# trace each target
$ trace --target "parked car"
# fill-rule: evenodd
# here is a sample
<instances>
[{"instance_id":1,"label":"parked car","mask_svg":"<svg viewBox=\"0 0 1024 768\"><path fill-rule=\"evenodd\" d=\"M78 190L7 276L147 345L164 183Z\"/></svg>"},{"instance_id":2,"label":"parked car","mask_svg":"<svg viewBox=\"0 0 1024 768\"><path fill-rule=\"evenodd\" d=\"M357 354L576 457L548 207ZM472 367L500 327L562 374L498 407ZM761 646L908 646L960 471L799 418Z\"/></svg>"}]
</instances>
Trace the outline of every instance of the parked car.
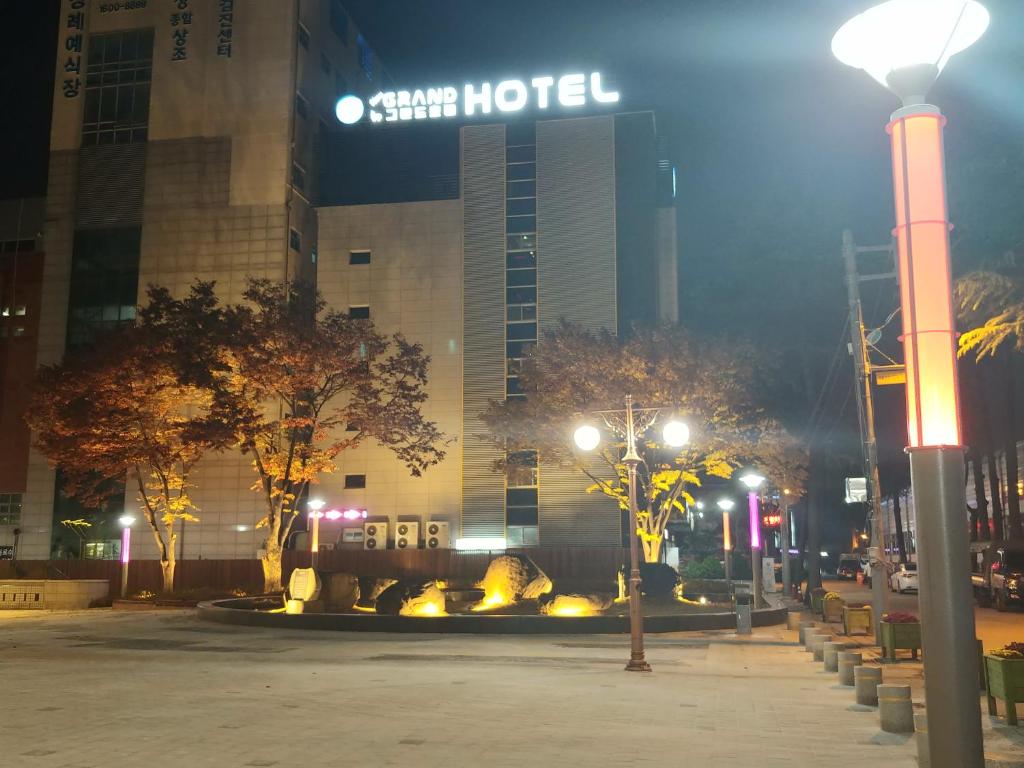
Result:
<instances>
[{"instance_id":1,"label":"parked car","mask_svg":"<svg viewBox=\"0 0 1024 768\"><path fill-rule=\"evenodd\" d=\"M902 594L909 591L918 592L918 576L916 563L902 563L890 576L890 586L892 590Z\"/></svg>"},{"instance_id":2,"label":"parked car","mask_svg":"<svg viewBox=\"0 0 1024 768\"><path fill-rule=\"evenodd\" d=\"M839 559L839 563L837 569L837 579L856 580L857 574L862 572L863 567L861 557L854 554L842 554Z\"/></svg>"},{"instance_id":3,"label":"parked car","mask_svg":"<svg viewBox=\"0 0 1024 768\"><path fill-rule=\"evenodd\" d=\"M1013 603L1021 603L1024 598L1024 543L992 542L978 542L971 545L971 554L972 586L979 605L986 607L994 604L997 610L1004 611Z\"/></svg>"}]
</instances>

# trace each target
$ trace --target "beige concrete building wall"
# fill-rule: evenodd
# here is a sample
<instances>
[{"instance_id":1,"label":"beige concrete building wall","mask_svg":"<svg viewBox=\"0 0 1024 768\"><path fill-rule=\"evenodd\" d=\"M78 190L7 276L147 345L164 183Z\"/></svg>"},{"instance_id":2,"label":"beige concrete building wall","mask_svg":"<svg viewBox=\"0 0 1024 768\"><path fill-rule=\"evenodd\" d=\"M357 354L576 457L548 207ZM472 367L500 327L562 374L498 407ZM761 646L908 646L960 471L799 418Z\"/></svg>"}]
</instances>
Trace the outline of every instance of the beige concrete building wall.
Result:
<instances>
[{"instance_id":1,"label":"beige concrete building wall","mask_svg":"<svg viewBox=\"0 0 1024 768\"><path fill-rule=\"evenodd\" d=\"M335 207L319 209L318 287L329 305L340 310L367 305L376 330L386 334L397 332L422 345L431 359L425 415L456 441L449 446L446 460L414 479L389 450L369 442L340 456L338 473L326 477L312 493L324 499L333 508L367 508L370 519L389 520L392 540L395 520L447 520L455 538L461 509L463 336L462 331L462 201L450 200L395 204ZM345 474L366 474L366 490L344 489ZM349 265L349 255L352 250L370 250L372 255L370 265ZM326 529L320 541L330 540Z\"/></svg>"}]
</instances>

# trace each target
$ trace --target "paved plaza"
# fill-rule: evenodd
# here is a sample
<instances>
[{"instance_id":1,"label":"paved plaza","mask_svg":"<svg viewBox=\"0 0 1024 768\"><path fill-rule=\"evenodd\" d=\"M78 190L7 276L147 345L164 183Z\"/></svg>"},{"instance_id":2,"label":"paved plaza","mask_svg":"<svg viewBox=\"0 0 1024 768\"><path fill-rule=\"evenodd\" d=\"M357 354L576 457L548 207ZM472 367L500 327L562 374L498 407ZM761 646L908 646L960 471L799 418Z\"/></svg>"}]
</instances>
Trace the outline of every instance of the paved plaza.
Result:
<instances>
[{"instance_id":1,"label":"paved plaza","mask_svg":"<svg viewBox=\"0 0 1024 768\"><path fill-rule=\"evenodd\" d=\"M33 768L201 767L436 766L656 766L757 768L916 766L914 739L880 733L877 712L852 709L854 696L794 644L795 634L779 628L760 630L745 640L725 631L648 636L648 656L656 671L648 676L623 672L629 641L624 636L554 637L398 636L248 629L200 622L191 611L120 612L95 610L76 613L0 613L0 708L5 766ZM1024 765L1021 731L985 717L986 739L1000 766ZM920 701L920 665L887 666L887 679L914 683Z\"/></svg>"}]
</instances>

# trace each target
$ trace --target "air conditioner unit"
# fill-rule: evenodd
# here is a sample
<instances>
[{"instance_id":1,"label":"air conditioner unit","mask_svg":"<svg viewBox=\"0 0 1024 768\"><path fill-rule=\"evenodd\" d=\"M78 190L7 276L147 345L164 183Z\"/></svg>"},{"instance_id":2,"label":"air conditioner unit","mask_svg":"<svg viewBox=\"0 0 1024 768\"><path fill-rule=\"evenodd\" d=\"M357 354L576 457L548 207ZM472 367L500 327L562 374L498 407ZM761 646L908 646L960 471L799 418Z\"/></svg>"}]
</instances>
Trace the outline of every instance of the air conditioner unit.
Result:
<instances>
[{"instance_id":1,"label":"air conditioner unit","mask_svg":"<svg viewBox=\"0 0 1024 768\"><path fill-rule=\"evenodd\" d=\"M419 522L400 522L396 522L395 537L395 549L417 549L419 545Z\"/></svg>"},{"instance_id":2,"label":"air conditioner unit","mask_svg":"<svg viewBox=\"0 0 1024 768\"><path fill-rule=\"evenodd\" d=\"M388 523L368 522L363 524L363 548L369 550L383 550L387 548L388 534Z\"/></svg>"},{"instance_id":3,"label":"air conditioner unit","mask_svg":"<svg viewBox=\"0 0 1024 768\"><path fill-rule=\"evenodd\" d=\"M428 549L446 549L450 548L450 542L449 523L445 521L428 521L425 530L425 547Z\"/></svg>"}]
</instances>

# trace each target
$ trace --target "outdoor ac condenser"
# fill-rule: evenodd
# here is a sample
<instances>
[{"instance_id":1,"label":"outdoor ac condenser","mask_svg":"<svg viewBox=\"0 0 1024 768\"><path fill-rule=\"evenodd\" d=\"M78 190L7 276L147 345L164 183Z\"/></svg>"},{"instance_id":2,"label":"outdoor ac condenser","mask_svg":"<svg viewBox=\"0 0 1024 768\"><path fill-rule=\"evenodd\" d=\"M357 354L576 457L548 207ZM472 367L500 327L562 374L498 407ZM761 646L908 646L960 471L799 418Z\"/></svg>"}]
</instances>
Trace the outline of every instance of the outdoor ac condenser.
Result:
<instances>
[{"instance_id":1,"label":"outdoor ac condenser","mask_svg":"<svg viewBox=\"0 0 1024 768\"><path fill-rule=\"evenodd\" d=\"M419 522L400 522L396 523L395 536L395 549L414 549L418 548L419 540Z\"/></svg>"},{"instance_id":2,"label":"outdoor ac condenser","mask_svg":"<svg viewBox=\"0 0 1024 768\"><path fill-rule=\"evenodd\" d=\"M363 525L363 548L369 550L385 550L387 547L388 535L388 523L368 522Z\"/></svg>"},{"instance_id":3,"label":"outdoor ac condenser","mask_svg":"<svg viewBox=\"0 0 1024 768\"><path fill-rule=\"evenodd\" d=\"M428 521L426 525L425 534L425 547L428 549L446 549L450 548L449 522L444 521Z\"/></svg>"}]
</instances>

